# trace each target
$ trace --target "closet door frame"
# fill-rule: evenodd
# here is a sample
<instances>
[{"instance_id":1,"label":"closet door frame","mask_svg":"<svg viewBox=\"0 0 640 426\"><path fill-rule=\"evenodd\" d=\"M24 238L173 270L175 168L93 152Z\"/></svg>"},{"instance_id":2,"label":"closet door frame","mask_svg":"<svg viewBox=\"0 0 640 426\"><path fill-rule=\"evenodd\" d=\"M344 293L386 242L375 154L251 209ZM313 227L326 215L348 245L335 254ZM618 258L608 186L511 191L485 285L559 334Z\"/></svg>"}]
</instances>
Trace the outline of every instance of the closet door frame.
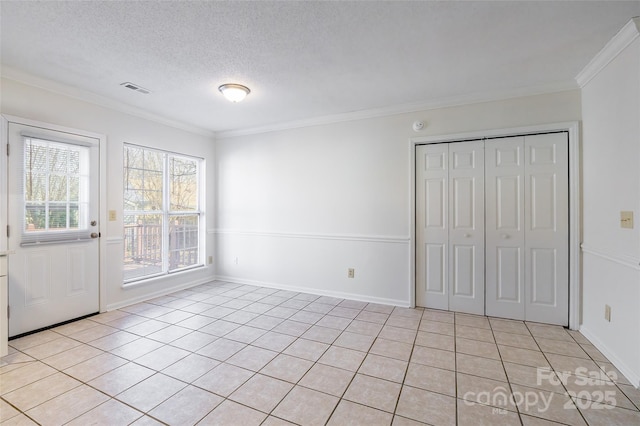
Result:
<instances>
[{"instance_id":1,"label":"closet door frame","mask_svg":"<svg viewBox=\"0 0 640 426\"><path fill-rule=\"evenodd\" d=\"M417 145L452 142L498 137L509 137L550 132L557 132L564 131L568 133L569 161L569 328L576 331L579 327L581 314L581 291L580 287L581 277L581 235L580 180L580 145L579 122L575 121L524 127L497 129L466 133L431 136L414 137L409 139L410 191L410 254L410 262L409 269L411 306L415 308L416 296L416 174L415 161Z\"/></svg>"}]
</instances>

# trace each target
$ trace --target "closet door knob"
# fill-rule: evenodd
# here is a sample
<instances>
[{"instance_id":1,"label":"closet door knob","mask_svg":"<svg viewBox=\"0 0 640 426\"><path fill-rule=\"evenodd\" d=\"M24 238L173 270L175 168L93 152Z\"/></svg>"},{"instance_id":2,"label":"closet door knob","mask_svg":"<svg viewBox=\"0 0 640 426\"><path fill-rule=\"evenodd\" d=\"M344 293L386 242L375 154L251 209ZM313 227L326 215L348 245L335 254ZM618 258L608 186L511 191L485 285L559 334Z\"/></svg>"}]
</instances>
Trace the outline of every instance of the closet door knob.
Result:
<instances>
[{"instance_id":1,"label":"closet door knob","mask_svg":"<svg viewBox=\"0 0 640 426\"><path fill-rule=\"evenodd\" d=\"M464 237L467 238L471 237L471 235L467 233L466 234L465 232Z\"/></svg>"},{"instance_id":2,"label":"closet door knob","mask_svg":"<svg viewBox=\"0 0 640 426\"><path fill-rule=\"evenodd\" d=\"M509 237L509 235L507 234L501 234L501 238L504 239L508 239Z\"/></svg>"}]
</instances>

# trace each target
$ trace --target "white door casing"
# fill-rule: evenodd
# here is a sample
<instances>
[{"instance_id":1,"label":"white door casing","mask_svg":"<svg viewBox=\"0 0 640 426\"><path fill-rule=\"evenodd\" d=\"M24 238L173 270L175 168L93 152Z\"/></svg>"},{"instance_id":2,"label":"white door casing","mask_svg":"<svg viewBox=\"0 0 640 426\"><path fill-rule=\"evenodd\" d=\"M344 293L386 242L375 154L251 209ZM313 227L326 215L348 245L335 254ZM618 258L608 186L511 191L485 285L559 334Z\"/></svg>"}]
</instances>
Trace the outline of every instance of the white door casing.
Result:
<instances>
[{"instance_id":1,"label":"white door casing","mask_svg":"<svg viewBox=\"0 0 640 426\"><path fill-rule=\"evenodd\" d=\"M8 247L13 252L9 259L9 302L11 309L9 324L9 335L13 336L99 311L99 249L98 238L91 238L91 234L99 235L99 204L100 140L92 135L56 130L39 126L9 122L7 127L10 152L8 163L8 220L10 228ZM79 210L77 223L57 228L52 226L50 233L35 231L25 222L25 168L32 167L25 164L25 143L48 152L57 152L56 158L74 158L75 169L66 173L62 164L53 172L56 161L47 156L47 164L34 171L32 179L40 178L42 187L47 189L42 199L49 197L49 187L55 179L59 183L67 173L66 187L70 194L72 185L78 185L79 200L74 205ZM46 201L37 207L50 223L55 202L45 208ZM64 241L59 238L59 232L66 233ZM65 216L71 216L69 207Z\"/></svg>"}]
</instances>

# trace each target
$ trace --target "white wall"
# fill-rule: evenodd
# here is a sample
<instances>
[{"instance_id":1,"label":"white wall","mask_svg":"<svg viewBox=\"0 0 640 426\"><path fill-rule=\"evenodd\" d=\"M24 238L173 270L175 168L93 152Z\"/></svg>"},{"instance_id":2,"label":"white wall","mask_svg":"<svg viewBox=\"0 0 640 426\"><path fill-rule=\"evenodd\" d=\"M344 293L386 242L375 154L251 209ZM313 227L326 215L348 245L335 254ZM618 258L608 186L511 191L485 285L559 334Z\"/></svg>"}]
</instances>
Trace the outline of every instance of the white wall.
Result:
<instances>
[{"instance_id":1,"label":"white wall","mask_svg":"<svg viewBox=\"0 0 640 426\"><path fill-rule=\"evenodd\" d=\"M216 141L217 174L216 261L218 278L227 280L303 290L324 294L348 296L356 299L406 305L410 303L410 282L411 174L409 137L439 135L580 120L580 91L558 93L482 103L252 135L223 138ZM414 133L410 125L418 119L427 121L425 131ZM356 278L346 278L349 267L356 268Z\"/></svg>"},{"instance_id":2,"label":"white wall","mask_svg":"<svg viewBox=\"0 0 640 426\"><path fill-rule=\"evenodd\" d=\"M101 225L102 238L106 238L106 283L106 300L102 305L110 309L146 299L157 294L163 294L175 289L211 280L215 269L211 266L159 279L147 284L124 288L122 275L123 263L123 227L122 220L123 204L122 155L124 142L133 143L203 157L208 171L209 182L214 177L215 158L214 137L199 135L89 103L7 79L1 79L0 112L6 114L107 135L107 196L106 205L100 206L101 210L116 210L117 220ZM206 211L209 219L208 228L213 228L213 214L215 207L215 187L210 183L206 193ZM206 255L213 255L214 233L206 233Z\"/></svg>"},{"instance_id":3,"label":"white wall","mask_svg":"<svg viewBox=\"0 0 640 426\"><path fill-rule=\"evenodd\" d=\"M584 194L583 227L584 231L583 248L583 325L580 330L596 344L637 387L640 382L640 268L640 142L640 38L636 39L583 87L582 97L583 127L583 174ZM633 211L635 216L635 229L621 229L619 212L623 210ZM605 303L612 307L611 323L604 319Z\"/></svg>"}]
</instances>

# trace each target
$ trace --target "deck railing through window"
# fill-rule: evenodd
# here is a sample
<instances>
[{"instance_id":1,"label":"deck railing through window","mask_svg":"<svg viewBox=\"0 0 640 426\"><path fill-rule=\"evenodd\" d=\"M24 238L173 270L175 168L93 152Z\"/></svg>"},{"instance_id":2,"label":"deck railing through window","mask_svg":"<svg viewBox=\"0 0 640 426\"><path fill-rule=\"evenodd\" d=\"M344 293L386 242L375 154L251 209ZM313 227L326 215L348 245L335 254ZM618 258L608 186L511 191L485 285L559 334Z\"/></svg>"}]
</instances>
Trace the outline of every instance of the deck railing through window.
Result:
<instances>
[{"instance_id":1,"label":"deck railing through window","mask_svg":"<svg viewBox=\"0 0 640 426\"><path fill-rule=\"evenodd\" d=\"M158 273L162 272L162 225L138 223L124 225L124 243L125 247L124 266L124 281L143 275ZM169 224L169 271L199 264L198 236L199 232L198 225L188 224L181 224L176 220Z\"/></svg>"}]
</instances>

